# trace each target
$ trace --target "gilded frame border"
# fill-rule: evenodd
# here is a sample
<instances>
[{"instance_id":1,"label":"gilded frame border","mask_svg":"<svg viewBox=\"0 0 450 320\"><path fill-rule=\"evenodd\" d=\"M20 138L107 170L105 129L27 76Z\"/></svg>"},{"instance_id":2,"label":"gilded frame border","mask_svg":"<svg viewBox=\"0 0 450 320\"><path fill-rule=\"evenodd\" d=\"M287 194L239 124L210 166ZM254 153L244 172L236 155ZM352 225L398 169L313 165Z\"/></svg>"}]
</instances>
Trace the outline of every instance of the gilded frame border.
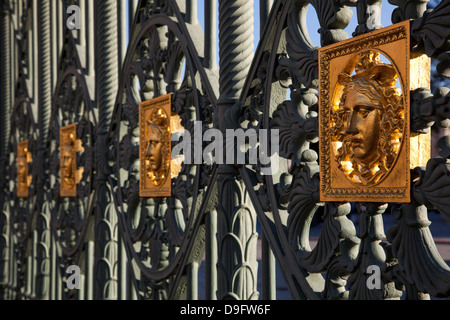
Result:
<instances>
[{"instance_id":1,"label":"gilded frame border","mask_svg":"<svg viewBox=\"0 0 450 320\"><path fill-rule=\"evenodd\" d=\"M160 185L152 185L150 178L146 174L147 169L145 162L146 144L144 143L147 138L146 133L146 124L149 113L153 110L159 108L163 110L167 116L169 125L171 122L171 94L166 94L139 104L139 149L140 171L139 193L141 197L171 197L171 164L170 153L169 158L165 160L168 161L167 175L164 180ZM170 134L167 142L169 152L171 152L171 143Z\"/></svg>"},{"instance_id":2,"label":"gilded frame border","mask_svg":"<svg viewBox=\"0 0 450 320\"><path fill-rule=\"evenodd\" d=\"M320 201L351 201L374 202L410 202L410 171L409 158L410 152L409 148L410 126L410 91L409 84L410 72L409 68L410 54L410 22L406 21L398 24L322 48L319 51L319 90L320 94L319 101L319 146L320 168ZM396 179L401 185L389 186L389 179L385 179L383 183L372 186L349 186L350 182L344 187L337 187L332 185L332 179L337 177L332 171L332 157L330 129L329 127L331 110L330 101L333 94L333 88L330 79L331 73L335 71L332 59L345 56L354 56L359 53L371 49L384 53L387 46L397 42L401 43L398 47L404 54L405 60L399 62L402 66L400 72L400 79L405 106L405 128L399 157L394 165L389 171L388 176L394 176L392 172L396 170Z\"/></svg>"}]
</instances>

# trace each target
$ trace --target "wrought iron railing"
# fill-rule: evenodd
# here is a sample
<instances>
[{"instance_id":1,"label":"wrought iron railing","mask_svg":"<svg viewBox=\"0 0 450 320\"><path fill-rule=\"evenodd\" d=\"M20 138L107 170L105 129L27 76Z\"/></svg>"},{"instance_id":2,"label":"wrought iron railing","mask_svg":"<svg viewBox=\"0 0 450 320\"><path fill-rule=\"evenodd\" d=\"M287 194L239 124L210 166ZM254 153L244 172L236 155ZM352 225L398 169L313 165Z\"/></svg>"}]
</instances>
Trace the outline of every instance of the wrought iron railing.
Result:
<instances>
[{"instance_id":1,"label":"wrought iron railing","mask_svg":"<svg viewBox=\"0 0 450 320\"><path fill-rule=\"evenodd\" d=\"M411 201L407 203L320 201L319 112L320 97L319 51L308 35L307 9L314 9L320 26L320 47L324 47L383 28L380 19L383 1L303 0L262 0L258 2L260 33L258 47L254 47L254 2L246 0L165 1L83 0L59 1L1 0L0 79L1 83L0 120L0 228L0 298L45 300L140 299L277 299L276 276L278 268L292 299L424 299L450 296L450 268L438 251L429 227L428 210L450 217L449 142L449 88L417 88L411 92L411 132L422 135L432 130L436 150L425 166L411 170ZM180 118L184 133L182 139L172 141L172 148L184 146L181 170L171 178L171 197L141 197L139 192L141 175L139 103L170 93L172 114ZM388 1L393 6L392 23L411 20L411 52L425 54L437 61L436 73L449 77L450 1L431 2L435 9L427 9L427 1ZM223 158L210 150L219 145L213 138L229 131L248 133L246 161L240 163L237 156L240 146L224 144ZM251 161L251 134L257 133L260 155L265 131L272 140L279 133L279 150L263 149L272 162ZM321 227L315 246L311 240L312 223L320 220ZM357 28L351 36L345 30L352 19L357 19ZM29 144L19 160L18 145L26 140ZM396 222L388 226L383 221L390 213ZM276 172L267 175L270 165L276 165ZM358 215L359 226L350 217ZM64 156L74 163L63 163Z\"/></svg>"}]
</instances>

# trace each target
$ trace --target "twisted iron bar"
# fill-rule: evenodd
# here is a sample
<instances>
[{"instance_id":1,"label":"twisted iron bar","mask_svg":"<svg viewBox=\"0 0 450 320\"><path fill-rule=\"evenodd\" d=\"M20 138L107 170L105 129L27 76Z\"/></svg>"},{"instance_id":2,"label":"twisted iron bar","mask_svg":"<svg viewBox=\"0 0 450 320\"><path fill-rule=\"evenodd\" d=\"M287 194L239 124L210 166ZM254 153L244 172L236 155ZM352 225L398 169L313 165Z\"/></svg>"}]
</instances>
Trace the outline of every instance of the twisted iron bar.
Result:
<instances>
[{"instance_id":1,"label":"twisted iron bar","mask_svg":"<svg viewBox=\"0 0 450 320\"><path fill-rule=\"evenodd\" d=\"M118 55L119 44L117 35L118 31L118 2L114 0L95 1L96 24L97 34L96 63L97 67L96 72L97 101L99 112L99 119L97 131L97 147L95 151L95 165L97 173L95 184L97 191L97 197L95 213L96 252L96 295L102 299L111 300L117 299L118 293L117 287L118 283L118 273L117 269L118 259L118 237L117 218L110 192L107 185L107 177L112 171L109 161L108 132L112 117L118 85L119 62Z\"/></svg>"},{"instance_id":2,"label":"twisted iron bar","mask_svg":"<svg viewBox=\"0 0 450 320\"><path fill-rule=\"evenodd\" d=\"M52 94L52 70L50 16L51 10L49 1L41 0L38 7L39 27L38 35L39 43L39 59L38 74L39 82L38 86L39 102L38 114L39 120L39 137L40 143L37 152L37 178L36 183L38 190L43 190L46 182L46 178L44 166L47 141L51 114ZM45 208L43 192L38 191L36 200L38 213L37 220L37 240L38 238L36 257L38 266L36 278L36 296L40 299L45 300L49 298L50 264L50 214Z\"/></svg>"},{"instance_id":3,"label":"twisted iron bar","mask_svg":"<svg viewBox=\"0 0 450 320\"><path fill-rule=\"evenodd\" d=\"M117 5L117 1L96 1L97 56L97 98L99 110L99 121L98 134L107 134L112 116L115 100L115 96L118 86L118 79L119 63L117 51L118 46Z\"/></svg>"},{"instance_id":4,"label":"twisted iron bar","mask_svg":"<svg viewBox=\"0 0 450 320\"><path fill-rule=\"evenodd\" d=\"M225 1L219 1L219 37L220 47L219 51L220 59L220 101L234 100L239 98L253 58L253 1L239 0L229 0Z\"/></svg>"},{"instance_id":5,"label":"twisted iron bar","mask_svg":"<svg viewBox=\"0 0 450 320\"><path fill-rule=\"evenodd\" d=\"M39 29L38 33L39 41L39 91L39 121L40 147L44 149L48 135L48 130L51 113L52 89L52 84L51 77L52 73L51 48L50 14L50 2L45 0L41 0L38 7L39 22Z\"/></svg>"},{"instance_id":6,"label":"twisted iron bar","mask_svg":"<svg viewBox=\"0 0 450 320\"><path fill-rule=\"evenodd\" d=\"M11 97L11 61L10 52L11 48L10 31L10 22L8 8L3 2L2 4L0 16L1 21L0 45L1 50L0 55L3 59L0 59L0 91L0 131L1 129L0 152L0 226L2 230L0 237L1 244L0 249L1 256L0 261L0 299L7 297L7 288L9 268L9 258L10 252L9 237L10 227L9 229L10 217L9 213L3 210L3 206L6 200L6 193L4 189L7 183L5 175L6 162L7 156L8 144L10 132L10 123L9 112L12 100Z\"/></svg>"},{"instance_id":7,"label":"twisted iron bar","mask_svg":"<svg viewBox=\"0 0 450 320\"><path fill-rule=\"evenodd\" d=\"M10 54L11 50L10 29L9 11L6 5L3 2L1 10L1 33L0 37L2 51L1 52L0 69L2 74L0 78L1 86L0 84L1 96L0 105L1 115L0 113L1 124L0 128L2 137L0 143L0 163L4 163L7 152L10 130L10 118L9 113L12 104L11 93L11 80L10 76L11 72L11 59Z\"/></svg>"},{"instance_id":8,"label":"twisted iron bar","mask_svg":"<svg viewBox=\"0 0 450 320\"><path fill-rule=\"evenodd\" d=\"M217 298L222 299L257 299L258 295L256 287L257 280L256 241L256 214L253 208L243 181L239 179L239 172L234 165L222 165L219 169L219 176L217 180L219 201L218 206L218 264L218 283ZM253 59L253 1L237 0L224 0L219 2L219 25L220 63L219 86L220 97L218 102L219 108L219 128L223 130L236 128L240 103L238 102Z\"/></svg>"}]
</instances>

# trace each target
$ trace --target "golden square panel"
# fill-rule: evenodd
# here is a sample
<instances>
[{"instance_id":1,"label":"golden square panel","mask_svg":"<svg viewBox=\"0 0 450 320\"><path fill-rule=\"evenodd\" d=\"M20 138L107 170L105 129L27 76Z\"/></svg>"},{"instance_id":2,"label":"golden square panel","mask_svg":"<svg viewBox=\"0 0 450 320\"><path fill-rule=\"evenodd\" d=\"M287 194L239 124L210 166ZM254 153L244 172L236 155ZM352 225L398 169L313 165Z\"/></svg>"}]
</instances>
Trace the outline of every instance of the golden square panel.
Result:
<instances>
[{"instance_id":1,"label":"golden square panel","mask_svg":"<svg viewBox=\"0 0 450 320\"><path fill-rule=\"evenodd\" d=\"M428 57L412 57L410 50L410 22L407 21L320 49L319 54L320 95L319 100L319 142L321 186L320 191L321 201L397 202L404 203L410 202L410 169L418 165L424 165L430 157L430 135L411 135L410 130L410 90L420 87L430 87L429 77L422 76L418 80L417 67L425 74L430 72Z\"/></svg>"},{"instance_id":2,"label":"golden square panel","mask_svg":"<svg viewBox=\"0 0 450 320\"><path fill-rule=\"evenodd\" d=\"M139 118L140 140L139 148L140 170L140 197L167 197L171 196L171 95L169 94L148 101L142 102L139 106Z\"/></svg>"},{"instance_id":3,"label":"golden square panel","mask_svg":"<svg viewBox=\"0 0 450 320\"><path fill-rule=\"evenodd\" d=\"M83 151L81 140L77 139L76 123L60 128L60 197L77 197L77 185L81 179L84 169L77 169L77 152Z\"/></svg>"},{"instance_id":4,"label":"golden square panel","mask_svg":"<svg viewBox=\"0 0 450 320\"><path fill-rule=\"evenodd\" d=\"M17 144L17 197L22 198L27 198L29 195L29 188L32 181L32 177L29 173L29 165L32 161L32 157L29 151L29 142L30 141L26 140L21 142Z\"/></svg>"}]
</instances>

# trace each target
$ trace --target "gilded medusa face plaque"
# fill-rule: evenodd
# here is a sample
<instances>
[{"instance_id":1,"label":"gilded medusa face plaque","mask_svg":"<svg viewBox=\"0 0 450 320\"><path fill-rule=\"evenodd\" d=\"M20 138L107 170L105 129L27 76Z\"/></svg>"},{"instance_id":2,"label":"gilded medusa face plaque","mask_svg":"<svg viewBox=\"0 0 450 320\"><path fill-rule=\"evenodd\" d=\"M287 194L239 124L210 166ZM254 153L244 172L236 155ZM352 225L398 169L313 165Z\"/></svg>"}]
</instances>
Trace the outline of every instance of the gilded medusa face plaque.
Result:
<instances>
[{"instance_id":1,"label":"gilded medusa face plaque","mask_svg":"<svg viewBox=\"0 0 450 320\"><path fill-rule=\"evenodd\" d=\"M396 85L398 75L394 66L381 62L379 52L369 50L355 55L356 62L353 75L343 72L339 74L334 96L331 114L332 145L336 160L339 168L352 183L368 186L376 184L384 178L392 167L399 153L403 135L405 120L405 111L403 98L400 90Z\"/></svg>"},{"instance_id":2,"label":"gilded medusa face plaque","mask_svg":"<svg viewBox=\"0 0 450 320\"><path fill-rule=\"evenodd\" d=\"M78 151L82 151L81 142L80 140L76 138L76 123L71 125L60 128L60 193L61 197L76 197L77 192L76 187L77 184L80 180L84 169L77 169L76 164L76 155Z\"/></svg>"},{"instance_id":3,"label":"gilded medusa face plaque","mask_svg":"<svg viewBox=\"0 0 450 320\"><path fill-rule=\"evenodd\" d=\"M171 95L165 95L140 104L140 193L141 197L162 197L171 195L171 125Z\"/></svg>"},{"instance_id":4,"label":"gilded medusa face plaque","mask_svg":"<svg viewBox=\"0 0 450 320\"><path fill-rule=\"evenodd\" d=\"M33 176L29 175L28 169L29 165L32 161L31 154L28 149L29 141L28 140L18 143L17 148L17 197L22 198L27 198L29 195L29 187L31 184L32 177Z\"/></svg>"},{"instance_id":5,"label":"gilded medusa face plaque","mask_svg":"<svg viewBox=\"0 0 450 320\"><path fill-rule=\"evenodd\" d=\"M319 54L320 93L319 100L319 140L321 188L320 189L321 201L405 202L410 202L410 169L425 163L416 160L427 161L429 157L429 137L421 140L409 132L410 124L410 89L429 86L429 78L418 79L419 70L429 70L428 58L421 56L412 56L410 51L409 22L404 22L320 49ZM419 157L413 155L419 153L424 155Z\"/></svg>"}]
</instances>

